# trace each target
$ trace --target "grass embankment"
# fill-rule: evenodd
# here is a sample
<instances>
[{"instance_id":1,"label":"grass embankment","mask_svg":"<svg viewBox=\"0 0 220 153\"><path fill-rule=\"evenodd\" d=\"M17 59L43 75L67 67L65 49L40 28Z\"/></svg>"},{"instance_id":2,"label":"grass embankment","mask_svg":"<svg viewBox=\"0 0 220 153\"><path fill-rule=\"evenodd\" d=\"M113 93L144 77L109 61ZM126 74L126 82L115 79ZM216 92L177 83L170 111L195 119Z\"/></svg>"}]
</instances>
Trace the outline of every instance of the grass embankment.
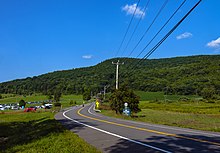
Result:
<instances>
[{"instance_id":1,"label":"grass embankment","mask_svg":"<svg viewBox=\"0 0 220 153\"><path fill-rule=\"evenodd\" d=\"M30 152L28 153L43 152L47 153L49 152L53 153L68 152L75 152L79 153L84 152L99 152L93 147L88 144L76 135L71 132L63 127L59 122L54 119L54 114L50 112L38 112L34 113L30 113L8 114L0 114L0 152L4 152L8 153L15 152Z\"/></svg>"},{"instance_id":2,"label":"grass embankment","mask_svg":"<svg viewBox=\"0 0 220 153\"><path fill-rule=\"evenodd\" d=\"M145 97L144 101L140 102L139 106L142 111L136 114L132 117L128 117L121 115L116 114L110 110L101 110L104 115L133 120L151 123L175 126L203 130L220 132L220 102L212 103L205 102L197 100L201 97L194 96L190 96L184 97L190 99L187 101L178 101L177 99L181 98L181 96L176 95L172 97L170 94L169 99L175 99L168 101L161 100L158 98L162 98L165 96L160 93L157 95L159 93L145 93L141 92L142 99L141 100ZM157 98L155 102L155 96L151 96L155 94Z\"/></svg>"}]
</instances>

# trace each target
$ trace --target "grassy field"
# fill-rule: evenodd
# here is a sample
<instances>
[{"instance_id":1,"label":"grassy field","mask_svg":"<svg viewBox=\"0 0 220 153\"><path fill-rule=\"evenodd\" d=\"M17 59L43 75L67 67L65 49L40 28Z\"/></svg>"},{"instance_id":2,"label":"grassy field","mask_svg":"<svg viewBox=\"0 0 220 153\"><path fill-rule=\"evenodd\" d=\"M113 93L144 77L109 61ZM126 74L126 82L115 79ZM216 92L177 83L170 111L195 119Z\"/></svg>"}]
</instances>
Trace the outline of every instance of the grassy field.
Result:
<instances>
[{"instance_id":1,"label":"grassy field","mask_svg":"<svg viewBox=\"0 0 220 153\"><path fill-rule=\"evenodd\" d=\"M43 95L39 95L25 96L19 95L16 95L12 96L7 96L7 98L0 99L0 104L14 103L18 103L21 99L25 100L27 102L31 102L40 101L47 100L47 96ZM6 97L6 94L5 95Z\"/></svg>"},{"instance_id":2,"label":"grassy field","mask_svg":"<svg viewBox=\"0 0 220 153\"><path fill-rule=\"evenodd\" d=\"M0 114L0 152L10 153L14 152L43 153L59 153L61 152L66 153L72 152L76 153L87 152L91 152L93 153L100 152L88 144L76 135L71 132L67 130L58 122L53 118L54 114L50 112L37 112L35 113L24 113L4 114Z\"/></svg>"},{"instance_id":3,"label":"grassy field","mask_svg":"<svg viewBox=\"0 0 220 153\"><path fill-rule=\"evenodd\" d=\"M192 95L185 96L179 95L164 95L164 93L162 92L149 92L139 91L134 92L139 96L141 101L177 101L181 98L186 98L190 100L198 100L202 98L200 96Z\"/></svg>"},{"instance_id":4,"label":"grassy field","mask_svg":"<svg viewBox=\"0 0 220 153\"><path fill-rule=\"evenodd\" d=\"M133 117L128 117L121 115L116 114L110 110L101 110L104 115L127 119L129 120L133 120L151 123L168 125L173 126L183 127L202 130L213 131L220 132L220 102L218 101L212 102L214 101L208 102L210 101L201 100L201 97L195 96L187 96L188 101L179 101L184 96L174 95L170 95L166 97L173 100L164 101L164 97L163 93L159 93L147 92L148 93L140 92L136 92L140 97L141 100L139 106L141 108L141 112L137 113L138 114L133 114ZM108 108L108 106L104 106L104 108ZM104 104L107 105L109 104Z\"/></svg>"},{"instance_id":5,"label":"grassy field","mask_svg":"<svg viewBox=\"0 0 220 153\"><path fill-rule=\"evenodd\" d=\"M0 99L0 104L17 103L22 99L26 101L24 102L30 102L41 101L48 100L47 96L43 95L37 95L27 96L23 96L15 95L14 97L10 97L10 95L3 94L5 95L3 96L7 96L9 98ZM83 103L83 100L82 95L62 95L61 100L60 98L61 105L62 103L62 108L69 107L75 105L79 105ZM26 107L40 105L42 104L27 104ZM74 104L70 104L71 100L73 103Z\"/></svg>"}]
</instances>

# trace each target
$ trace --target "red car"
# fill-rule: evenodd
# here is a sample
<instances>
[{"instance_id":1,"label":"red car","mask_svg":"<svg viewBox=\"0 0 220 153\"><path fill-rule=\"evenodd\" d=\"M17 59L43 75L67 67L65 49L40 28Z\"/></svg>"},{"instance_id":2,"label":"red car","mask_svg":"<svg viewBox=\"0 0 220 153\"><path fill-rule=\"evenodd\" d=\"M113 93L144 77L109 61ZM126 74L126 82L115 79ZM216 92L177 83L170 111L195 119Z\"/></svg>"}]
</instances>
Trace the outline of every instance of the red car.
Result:
<instances>
[{"instance_id":1,"label":"red car","mask_svg":"<svg viewBox=\"0 0 220 153\"><path fill-rule=\"evenodd\" d=\"M36 107L32 107L34 106L27 108L25 108L24 112L27 112L36 111Z\"/></svg>"}]
</instances>

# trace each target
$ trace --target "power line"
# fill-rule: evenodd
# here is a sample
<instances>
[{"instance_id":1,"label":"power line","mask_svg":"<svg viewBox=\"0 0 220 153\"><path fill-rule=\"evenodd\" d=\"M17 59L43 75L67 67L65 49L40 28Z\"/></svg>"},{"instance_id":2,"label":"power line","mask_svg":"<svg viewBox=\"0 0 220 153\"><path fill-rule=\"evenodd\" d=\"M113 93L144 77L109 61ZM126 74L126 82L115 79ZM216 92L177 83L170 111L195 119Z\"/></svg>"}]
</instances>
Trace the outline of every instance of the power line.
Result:
<instances>
[{"instance_id":1,"label":"power line","mask_svg":"<svg viewBox=\"0 0 220 153\"><path fill-rule=\"evenodd\" d=\"M158 42L146 55L145 53L145 56L136 63L132 68L130 73L132 73L137 66L145 59L147 59L150 55L154 53L159 46L172 34L176 29L188 16L201 2L203 0L199 0L190 10L191 11L186 12L188 13L186 14L185 15L172 29Z\"/></svg>"},{"instance_id":2,"label":"power line","mask_svg":"<svg viewBox=\"0 0 220 153\"><path fill-rule=\"evenodd\" d=\"M128 57L131 56L131 55L134 51L139 45L140 43L151 28L154 23L157 19L162 11L165 7L168 2L168 0L166 0L163 4L155 17L150 25L146 30L142 36L139 40L137 44L135 46L131 51L129 55L128 56Z\"/></svg>"},{"instance_id":3,"label":"power line","mask_svg":"<svg viewBox=\"0 0 220 153\"><path fill-rule=\"evenodd\" d=\"M143 52L151 43L158 35L170 21L175 15L184 4L186 1L187 0L184 0L180 5L170 17L166 22L155 35L149 42L142 50L138 55L136 58L138 58Z\"/></svg>"},{"instance_id":4,"label":"power line","mask_svg":"<svg viewBox=\"0 0 220 153\"><path fill-rule=\"evenodd\" d=\"M145 11L146 13L146 10L150 1L151 0L148 0L144 8L143 12L140 17L138 23L137 23L133 32L129 40L126 45L126 46L123 51L122 53L122 57L123 55L131 41L134 35L134 34L136 31L139 25L141 20L142 20L144 13Z\"/></svg>"},{"instance_id":5,"label":"power line","mask_svg":"<svg viewBox=\"0 0 220 153\"><path fill-rule=\"evenodd\" d=\"M136 58L138 58L144 51L152 42L158 35L165 27L176 14L184 4L185 4L186 0L184 0L174 12L170 17L159 30L154 36L148 43L141 51ZM133 64L131 64L127 66L128 69L130 66L131 65Z\"/></svg>"},{"instance_id":6,"label":"power line","mask_svg":"<svg viewBox=\"0 0 220 153\"><path fill-rule=\"evenodd\" d=\"M116 58L123 44L129 30L134 17L137 9L139 5L140 1L141 0L138 0L138 2L134 11L131 19L125 33L123 38L116 53L115 56Z\"/></svg>"}]
</instances>

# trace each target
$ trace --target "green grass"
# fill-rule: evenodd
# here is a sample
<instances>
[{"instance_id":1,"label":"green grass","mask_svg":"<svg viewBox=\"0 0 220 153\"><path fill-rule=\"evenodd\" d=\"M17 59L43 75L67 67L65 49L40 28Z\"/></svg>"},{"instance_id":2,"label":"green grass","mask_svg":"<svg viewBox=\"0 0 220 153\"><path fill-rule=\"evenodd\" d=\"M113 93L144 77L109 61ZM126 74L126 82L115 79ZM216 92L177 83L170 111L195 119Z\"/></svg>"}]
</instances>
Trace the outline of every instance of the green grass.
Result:
<instances>
[{"instance_id":1,"label":"green grass","mask_svg":"<svg viewBox=\"0 0 220 153\"><path fill-rule=\"evenodd\" d=\"M43 95L37 95L27 96L15 95L14 97L10 97L2 99L0 99L0 104L14 103L18 103L21 99L26 100L24 101L29 102L40 101L47 100L47 96Z\"/></svg>"},{"instance_id":2,"label":"green grass","mask_svg":"<svg viewBox=\"0 0 220 153\"><path fill-rule=\"evenodd\" d=\"M166 100L171 101L176 101L180 99L181 98L185 97L191 100L195 100L200 99L202 98L200 96L192 95L183 96L181 95L164 95L164 93L162 92L149 92L139 91L135 91L135 93L139 96L141 101L166 101L164 100L168 101Z\"/></svg>"},{"instance_id":3,"label":"green grass","mask_svg":"<svg viewBox=\"0 0 220 153\"><path fill-rule=\"evenodd\" d=\"M21 99L25 100L25 102L29 102L40 101L48 100L47 96L38 94L39 95L23 96L16 95L13 97L9 97L9 95L7 95L8 98L0 99L0 104L14 103L18 103ZM82 95L62 95L61 100L60 98L61 105L62 103L62 108L70 107L75 105L81 105L83 103L83 99ZM40 105L42 104L27 104L26 107ZM71 106L70 101L73 101L73 103ZM6 96L6 94L4 95ZM76 104L75 103L76 101Z\"/></svg>"},{"instance_id":4,"label":"green grass","mask_svg":"<svg viewBox=\"0 0 220 153\"><path fill-rule=\"evenodd\" d=\"M60 100L61 103L63 108L70 107L74 105L80 105L83 103L83 99L82 95L63 95ZM73 101L73 105L70 104L71 99ZM76 101L76 104L75 103Z\"/></svg>"},{"instance_id":5,"label":"green grass","mask_svg":"<svg viewBox=\"0 0 220 153\"><path fill-rule=\"evenodd\" d=\"M136 114L135 113L135 117L129 117L117 114L115 114L115 112L107 110L102 110L102 114L109 116L130 120L145 122L150 123L166 125L181 127L188 128L203 130L210 131L220 132L220 115L217 115L197 114L183 113L166 111L147 109L142 109L142 111Z\"/></svg>"},{"instance_id":6,"label":"green grass","mask_svg":"<svg viewBox=\"0 0 220 153\"><path fill-rule=\"evenodd\" d=\"M197 102L178 102L180 101L174 102L168 102L170 103L164 102L156 102L142 101L139 103L139 107L142 109L148 109L164 111L177 112L182 113L186 113L203 114L219 114L220 116L220 103L215 103Z\"/></svg>"},{"instance_id":7,"label":"green grass","mask_svg":"<svg viewBox=\"0 0 220 153\"><path fill-rule=\"evenodd\" d=\"M141 112L137 113L138 114L133 114L133 117L127 117L122 115L114 114L116 113L108 109L109 106L101 106L106 109L102 110L102 112L105 115L120 118L145 122L159 124L182 127L197 129L201 130L214 131L220 132L220 101L212 101L204 100L200 97L192 95L191 96L169 95L168 94L166 98L170 100L164 100L164 96L162 92L145 92L137 91L136 94L140 95L141 102L140 100L139 107L141 108ZM189 101L180 101L179 98L185 98Z\"/></svg>"},{"instance_id":8,"label":"green grass","mask_svg":"<svg viewBox=\"0 0 220 153\"><path fill-rule=\"evenodd\" d=\"M39 112L35 113L28 113L6 114L0 114L0 152L4 152L8 153L15 152L28 152L32 153L39 152L45 153L49 152L53 153L68 152L75 152L79 153L84 152L99 152L93 147L88 144L76 135L69 131L64 128L59 122L54 119L54 114L50 112Z\"/></svg>"}]
</instances>

